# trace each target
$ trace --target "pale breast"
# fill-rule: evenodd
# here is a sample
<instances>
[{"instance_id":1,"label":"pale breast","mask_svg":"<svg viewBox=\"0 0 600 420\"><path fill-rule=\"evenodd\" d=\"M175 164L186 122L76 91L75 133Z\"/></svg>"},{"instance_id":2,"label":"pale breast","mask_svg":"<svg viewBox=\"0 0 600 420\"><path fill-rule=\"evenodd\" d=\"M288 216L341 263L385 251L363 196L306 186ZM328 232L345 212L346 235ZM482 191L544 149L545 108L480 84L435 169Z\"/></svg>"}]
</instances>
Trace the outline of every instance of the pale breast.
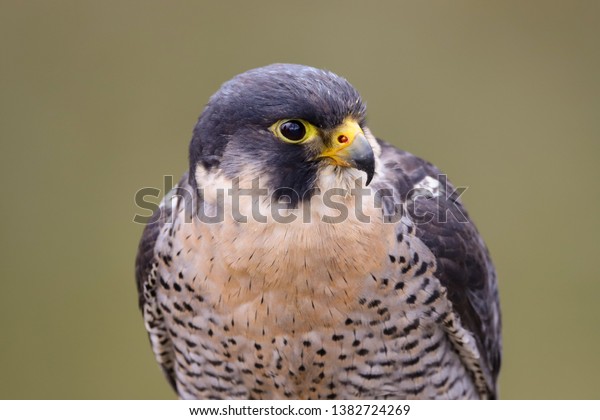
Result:
<instances>
[{"instance_id":1,"label":"pale breast","mask_svg":"<svg viewBox=\"0 0 600 420\"><path fill-rule=\"evenodd\" d=\"M177 358L175 369L180 395L189 398L464 398L477 396L473 382L441 326L453 316L444 290L433 274L435 270L434 258L407 227L403 233L412 241L399 238L393 226L379 225L362 231L325 228L316 235L303 225L288 227L273 225L253 226L190 224L180 212L173 225L167 227L157 246L159 253L159 285L157 293Z\"/></svg>"}]
</instances>

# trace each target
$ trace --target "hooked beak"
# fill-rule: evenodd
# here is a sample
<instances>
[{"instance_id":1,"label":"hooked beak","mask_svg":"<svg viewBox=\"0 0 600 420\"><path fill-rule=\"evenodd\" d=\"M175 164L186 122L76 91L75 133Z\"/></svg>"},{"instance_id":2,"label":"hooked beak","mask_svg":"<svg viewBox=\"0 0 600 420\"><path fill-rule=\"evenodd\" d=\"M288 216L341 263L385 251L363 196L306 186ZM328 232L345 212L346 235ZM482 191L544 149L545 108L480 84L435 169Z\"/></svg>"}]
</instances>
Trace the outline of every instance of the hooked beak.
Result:
<instances>
[{"instance_id":1,"label":"hooked beak","mask_svg":"<svg viewBox=\"0 0 600 420\"><path fill-rule=\"evenodd\" d=\"M375 167L375 160L373 151L361 128L355 121L347 120L339 128L334 131L330 141L330 146L325 149L319 157L332 159L334 165L345 167L352 167L365 172L367 176L366 185L369 185L374 175Z\"/></svg>"}]
</instances>

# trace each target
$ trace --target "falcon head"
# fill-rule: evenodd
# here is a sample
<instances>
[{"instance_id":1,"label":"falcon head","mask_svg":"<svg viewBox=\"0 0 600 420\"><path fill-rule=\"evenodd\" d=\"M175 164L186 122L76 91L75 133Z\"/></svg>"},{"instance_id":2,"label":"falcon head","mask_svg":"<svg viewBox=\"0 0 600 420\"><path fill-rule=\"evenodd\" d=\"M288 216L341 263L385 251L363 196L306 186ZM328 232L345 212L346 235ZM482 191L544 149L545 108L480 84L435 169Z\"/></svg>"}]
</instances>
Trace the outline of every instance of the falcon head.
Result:
<instances>
[{"instance_id":1,"label":"falcon head","mask_svg":"<svg viewBox=\"0 0 600 420\"><path fill-rule=\"evenodd\" d=\"M265 180L271 193L293 190L301 200L311 196L311 191L321 185L336 186L362 177L366 186L370 183L375 171L375 157L373 149L378 145L365 126L365 107L357 91L344 79L330 72L301 65L275 64L242 73L224 84L211 98L196 125L190 147L190 183L196 189L207 172L216 171L228 179L247 179L255 177Z\"/></svg>"}]
</instances>

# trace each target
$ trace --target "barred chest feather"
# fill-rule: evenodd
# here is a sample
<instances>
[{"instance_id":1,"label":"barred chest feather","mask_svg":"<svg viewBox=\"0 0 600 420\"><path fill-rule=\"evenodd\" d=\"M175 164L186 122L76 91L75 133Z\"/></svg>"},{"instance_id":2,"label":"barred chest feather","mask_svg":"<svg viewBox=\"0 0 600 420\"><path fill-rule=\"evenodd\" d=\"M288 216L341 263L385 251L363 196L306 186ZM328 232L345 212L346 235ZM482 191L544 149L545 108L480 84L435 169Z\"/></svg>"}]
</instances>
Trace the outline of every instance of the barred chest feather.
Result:
<instances>
[{"instance_id":1,"label":"barred chest feather","mask_svg":"<svg viewBox=\"0 0 600 420\"><path fill-rule=\"evenodd\" d=\"M444 289L434 275L436 262L429 251L415 236L410 224L389 225L376 221L365 225L351 217L342 224L312 223L247 223L242 226L232 219L213 225L188 221L181 205L174 220L164 226L156 246L158 257L156 268L158 304L173 344L175 374L180 394L186 398L425 398L474 398L478 390L459 355L461 347L469 354L477 350L469 336L458 336L459 345L450 341L442 325L452 328L456 322ZM376 217L379 209L366 206L364 212Z\"/></svg>"}]
</instances>

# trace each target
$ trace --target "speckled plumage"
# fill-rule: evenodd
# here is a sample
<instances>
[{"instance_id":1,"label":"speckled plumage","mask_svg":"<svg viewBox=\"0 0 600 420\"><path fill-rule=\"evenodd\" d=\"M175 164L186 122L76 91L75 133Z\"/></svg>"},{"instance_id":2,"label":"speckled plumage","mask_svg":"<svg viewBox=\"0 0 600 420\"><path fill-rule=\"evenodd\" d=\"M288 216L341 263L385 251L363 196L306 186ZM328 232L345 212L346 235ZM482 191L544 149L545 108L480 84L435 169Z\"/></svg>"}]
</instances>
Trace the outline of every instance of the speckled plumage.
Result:
<instances>
[{"instance_id":1,"label":"speckled plumage","mask_svg":"<svg viewBox=\"0 0 600 420\"><path fill-rule=\"evenodd\" d=\"M440 184L437 168L372 136L364 123L364 107L356 91L343 79L330 73L302 66L276 65L248 72L227 83L212 99L200 118L190 148L190 171L166 197L143 233L136 264L136 275L143 315L156 358L181 398L371 398L495 398L501 352L500 319L495 271L479 234L466 215L451 184ZM375 175L367 190L388 190L393 194L382 201L386 211L398 204L406 211L401 219L388 224L373 197L358 197L369 222L362 221L351 211L343 223L328 223L321 220L326 211L322 194L299 194L284 211L311 217L309 224L300 218L284 224L267 215L266 221L236 219L229 197L219 204L218 187L230 187L233 178L246 188L257 174L269 194L281 187L304 193L312 189L351 188L362 172L312 160L308 148L279 142L265 128L280 118L303 118L327 133L349 116L358 120L375 155ZM202 208L224 213L223 222L206 224L195 217ZM358 198L353 192L340 200L352 210ZM241 198L241 209L250 210L252 198ZM268 215L271 201L261 201L260 208ZM425 219L425 215L448 215L445 223L441 218ZM428 195L415 198L424 188Z\"/></svg>"}]
</instances>

